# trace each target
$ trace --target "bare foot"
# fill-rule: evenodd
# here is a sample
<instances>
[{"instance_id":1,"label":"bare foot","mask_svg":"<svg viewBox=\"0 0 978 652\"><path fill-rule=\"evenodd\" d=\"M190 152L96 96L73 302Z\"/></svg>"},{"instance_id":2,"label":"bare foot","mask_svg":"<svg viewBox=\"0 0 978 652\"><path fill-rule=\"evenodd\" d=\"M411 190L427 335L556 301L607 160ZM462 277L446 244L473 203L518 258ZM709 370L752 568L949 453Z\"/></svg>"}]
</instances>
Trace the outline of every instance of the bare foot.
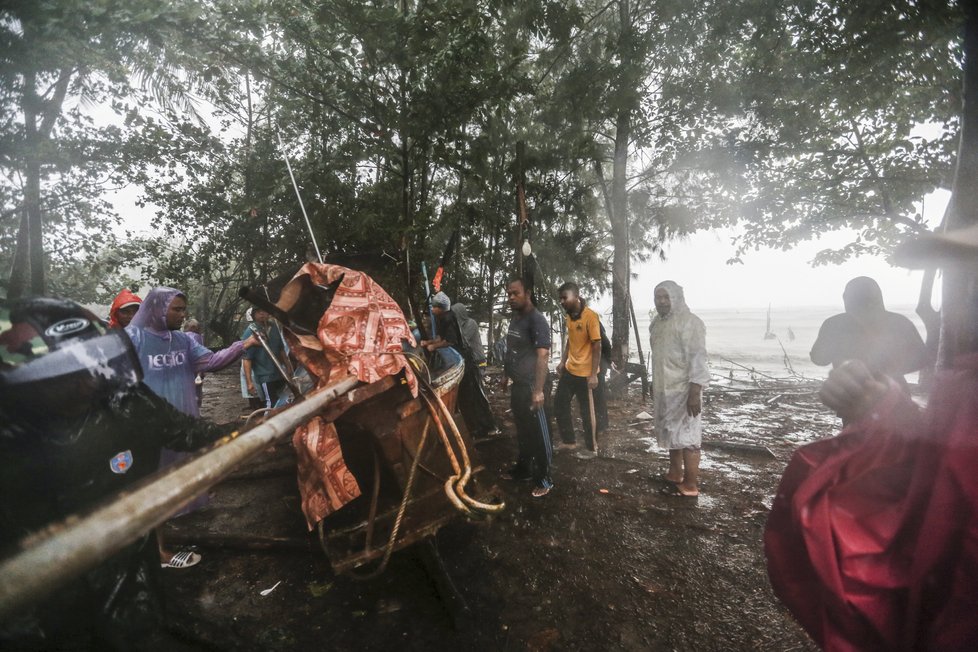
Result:
<instances>
[{"instance_id":1,"label":"bare foot","mask_svg":"<svg viewBox=\"0 0 978 652\"><path fill-rule=\"evenodd\" d=\"M661 476L666 480L675 484L679 484L682 482L683 478L681 475L677 478L667 473Z\"/></svg>"},{"instance_id":2,"label":"bare foot","mask_svg":"<svg viewBox=\"0 0 978 652\"><path fill-rule=\"evenodd\" d=\"M678 483L677 488L680 494L684 496L691 497L699 496L698 485L687 485L682 483Z\"/></svg>"}]
</instances>

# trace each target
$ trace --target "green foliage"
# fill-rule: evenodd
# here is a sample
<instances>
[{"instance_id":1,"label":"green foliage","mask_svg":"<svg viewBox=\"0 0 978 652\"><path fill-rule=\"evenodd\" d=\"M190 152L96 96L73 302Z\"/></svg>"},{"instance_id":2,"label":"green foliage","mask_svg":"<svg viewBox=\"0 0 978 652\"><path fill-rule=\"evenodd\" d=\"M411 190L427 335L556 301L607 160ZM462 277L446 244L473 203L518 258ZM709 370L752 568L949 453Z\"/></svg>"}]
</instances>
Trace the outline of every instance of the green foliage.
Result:
<instances>
[{"instance_id":1,"label":"green foliage","mask_svg":"<svg viewBox=\"0 0 978 652\"><path fill-rule=\"evenodd\" d=\"M949 185L961 60L956 7L905 2L875 3L645 0L415 1L185 0L164 3L42 0L6 4L0 15L0 264L10 267L24 196L24 172L31 157L41 161L45 247L52 289L81 297L101 297L133 279L175 285L200 297L199 313L227 335L239 306L236 289L291 272L309 257L309 237L283 157L287 153L319 245L329 260L368 270L403 303L422 304L420 261L433 272L454 229L462 239L446 274L445 290L484 318L500 304L503 282L518 264L516 178L523 178L539 274L548 286L573 278L591 295L610 288L613 268L628 275L628 263L663 254L663 243L699 229L739 225L739 248L785 247L839 228L856 229L858 238L840 251L823 252L820 263L887 251L906 234L925 227L914 207L928 191ZM105 191L128 184L139 186L145 207L156 207L156 235L121 237ZM41 138L26 137L24 103L40 106ZM93 122L93 106L117 117ZM623 316L621 293L615 295L616 315ZM548 292L539 293L545 307L554 305Z\"/></svg>"},{"instance_id":2,"label":"green foliage","mask_svg":"<svg viewBox=\"0 0 978 652\"><path fill-rule=\"evenodd\" d=\"M822 251L816 262L833 263L856 255L888 253L901 240L928 227L915 207L933 189L950 187L960 108L961 41L959 9L946 4L901 2L873 3L814 2L808 0L773 9L760 6L749 48L743 48L745 121L730 133L730 146L743 171L745 181L740 210L744 229L740 249L763 246L785 249L829 231L851 229L858 233L856 240L838 251Z\"/></svg>"}]
</instances>

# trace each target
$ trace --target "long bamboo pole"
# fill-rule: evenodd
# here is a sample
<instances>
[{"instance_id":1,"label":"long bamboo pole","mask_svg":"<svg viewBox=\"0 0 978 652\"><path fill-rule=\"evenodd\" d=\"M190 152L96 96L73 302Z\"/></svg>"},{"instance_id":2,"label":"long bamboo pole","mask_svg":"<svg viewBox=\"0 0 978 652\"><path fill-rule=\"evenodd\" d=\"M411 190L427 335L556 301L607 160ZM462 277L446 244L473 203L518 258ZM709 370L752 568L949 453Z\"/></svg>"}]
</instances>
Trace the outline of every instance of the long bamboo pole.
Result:
<instances>
[{"instance_id":1,"label":"long bamboo pole","mask_svg":"<svg viewBox=\"0 0 978 652\"><path fill-rule=\"evenodd\" d=\"M56 589L112 556L163 522L194 498L219 482L237 467L278 441L290 436L294 428L311 418L332 401L353 388L359 381L354 377L347 377L309 395L301 402L287 409L246 433L224 440L213 449L130 493L123 493L114 501L81 518L74 517L55 527L24 551L6 559L0 565L0 618L21 607L44 598Z\"/></svg>"}]
</instances>

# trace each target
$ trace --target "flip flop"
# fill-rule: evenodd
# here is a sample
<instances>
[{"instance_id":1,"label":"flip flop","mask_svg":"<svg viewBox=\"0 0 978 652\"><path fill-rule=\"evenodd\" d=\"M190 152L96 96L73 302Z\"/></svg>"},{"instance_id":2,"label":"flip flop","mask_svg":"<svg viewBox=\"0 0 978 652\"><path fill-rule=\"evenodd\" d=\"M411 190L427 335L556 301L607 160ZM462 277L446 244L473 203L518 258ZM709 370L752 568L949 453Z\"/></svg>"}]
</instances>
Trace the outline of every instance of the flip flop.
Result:
<instances>
[{"instance_id":1,"label":"flip flop","mask_svg":"<svg viewBox=\"0 0 978 652\"><path fill-rule=\"evenodd\" d=\"M691 495L682 493L677 484L672 484L661 488L658 492L663 495L671 497L676 497L692 499L698 498L699 494Z\"/></svg>"},{"instance_id":2,"label":"flip flop","mask_svg":"<svg viewBox=\"0 0 978 652\"><path fill-rule=\"evenodd\" d=\"M680 484L677 482L670 479L664 474L658 474L652 478L654 481L664 483L667 485L675 485Z\"/></svg>"},{"instance_id":3,"label":"flip flop","mask_svg":"<svg viewBox=\"0 0 978 652\"><path fill-rule=\"evenodd\" d=\"M161 562L161 568L185 569L197 565L202 559L201 555L193 551L186 550L175 553L168 562Z\"/></svg>"},{"instance_id":4,"label":"flip flop","mask_svg":"<svg viewBox=\"0 0 978 652\"><path fill-rule=\"evenodd\" d=\"M531 493L532 497L537 498L541 498L547 495L551 490L553 486L542 487L538 486L533 489Z\"/></svg>"}]
</instances>

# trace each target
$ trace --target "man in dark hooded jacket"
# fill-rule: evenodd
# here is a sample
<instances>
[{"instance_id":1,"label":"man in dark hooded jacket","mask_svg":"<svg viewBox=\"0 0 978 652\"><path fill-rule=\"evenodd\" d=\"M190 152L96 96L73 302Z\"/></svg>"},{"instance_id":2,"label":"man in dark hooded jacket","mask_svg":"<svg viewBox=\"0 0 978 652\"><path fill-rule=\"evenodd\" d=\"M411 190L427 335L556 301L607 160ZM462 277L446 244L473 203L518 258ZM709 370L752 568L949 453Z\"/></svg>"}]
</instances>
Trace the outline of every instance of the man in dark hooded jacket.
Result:
<instances>
[{"instance_id":1,"label":"man in dark hooded jacket","mask_svg":"<svg viewBox=\"0 0 978 652\"><path fill-rule=\"evenodd\" d=\"M460 323L458 319L458 312L452 308L450 298L442 292L438 292L431 299L431 308L436 321L437 337L431 340L425 340L420 343L430 353L449 346L461 354L465 362L465 371L459 390L458 405L470 433L475 437L479 438L494 434L498 431L483 385L479 361L485 361L484 350L481 346L481 336L478 339L480 347L472 347L471 325ZM475 323L477 335L479 329ZM464 333L469 330L469 337Z\"/></svg>"},{"instance_id":2,"label":"man in dark hooded jacket","mask_svg":"<svg viewBox=\"0 0 978 652\"><path fill-rule=\"evenodd\" d=\"M903 387L907 387L904 375L921 369L928 361L927 349L915 326L907 317L885 310L881 289L875 280L865 276L854 278L847 284L843 294L845 312L829 318L822 325L810 355L814 364L837 366L848 360L860 360L872 371L892 378Z\"/></svg>"},{"instance_id":3,"label":"man in dark hooded jacket","mask_svg":"<svg viewBox=\"0 0 978 652\"><path fill-rule=\"evenodd\" d=\"M39 298L0 303L0 551L5 556L16 553L24 540L52 523L87 510L157 471L162 446L189 451L222 437L228 430L184 415L141 383L141 368L128 336L120 330L106 331L94 314L69 301ZM159 559L156 542L148 534L31 609L27 607L0 622L0 649L180 649L180 644L164 629Z\"/></svg>"}]
</instances>

